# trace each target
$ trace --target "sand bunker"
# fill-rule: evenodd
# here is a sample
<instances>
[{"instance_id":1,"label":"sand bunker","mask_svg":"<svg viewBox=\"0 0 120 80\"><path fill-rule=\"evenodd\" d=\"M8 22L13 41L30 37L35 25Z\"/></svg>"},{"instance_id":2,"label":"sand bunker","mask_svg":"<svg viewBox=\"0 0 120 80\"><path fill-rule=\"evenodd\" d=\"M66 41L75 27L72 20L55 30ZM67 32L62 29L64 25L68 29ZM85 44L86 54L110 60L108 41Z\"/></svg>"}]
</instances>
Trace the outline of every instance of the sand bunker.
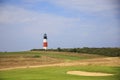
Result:
<instances>
[{"instance_id":1,"label":"sand bunker","mask_svg":"<svg viewBox=\"0 0 120 80\"><path fill-rule=\"evenodd\" d=\"M77 75L84 76L110 76L114 74L103 73L93 72L78 71L68 71L67 74Z\"/></svg>"}]
</instances>

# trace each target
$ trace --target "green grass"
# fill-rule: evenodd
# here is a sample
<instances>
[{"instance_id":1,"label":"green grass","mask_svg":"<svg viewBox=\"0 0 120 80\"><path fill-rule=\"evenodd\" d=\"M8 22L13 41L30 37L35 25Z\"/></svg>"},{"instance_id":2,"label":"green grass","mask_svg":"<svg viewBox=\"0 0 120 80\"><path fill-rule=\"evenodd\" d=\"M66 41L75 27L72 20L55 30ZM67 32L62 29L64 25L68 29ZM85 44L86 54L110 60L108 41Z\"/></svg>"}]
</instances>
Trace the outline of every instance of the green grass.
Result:
<instances>
[{"instance_id":1,"label":"green grass","mask_svg":"<svg viewBox=\"0 0 120 80\"><path fill-rule=\"evenodd\" d=\"M62 54L58 53L57 54L53 52L54 53L49 53L41 54L47 56L54 58L63 59L71 60L75 60L88 59L88 57L86 56L79 56L67 54L60 53Z\"/></svg>"},{"instance_id":2,"label":"green grass","mask_svg":"<svg viewBox=\"0 0 120 80\"><path fill-rule=\"evenodd\" d=\"M7 56L15 56L19 57L20 56L26 57L30 58L28 57L33 58L40 58L42 56L48 56L48 57L60 59L68 61L75 60L88 59L92 58L93 57L85 56L80 56L80 54L74 53L70 54L72 53L67 52L67 54L64 52L54 52L40 51L27 51L23 52L0 52L0 57ZM77 55L76 56L76 54L77 54Z\"/></svg>"},{"instance_id":3,"label":"green grass","mask_svg":"<svg viewBox=\"0 0 120 80\"><path fill-rule=\"evenodd\" d=\"M119 70L120 72L120 67L116 67L102 66L94 66L90 65L88 66L76 66L60 67L51 67L35 68L18 69L2 71L0 71L0 80L120 80L119 74L120 76ZM12 58L10 59L14 58L18 60L21 56L24 58L41 58L41 56L45 56L53 58L71 61L75 60L88 59L97 57L101 57L103 56L83 55L75 53L74 54L72 53L58 52L42 51L27 51L25 52L0 52L0 58ZM74 75L66 74L67 71L71 71L72 70L82 71L97 72L102 72L116 74L113 76L97 77L84 76L80 76Z\"/></svg>"},{"instance_id":4,"label":"green grass","mask_svg":"<svg viewBox=\"0 0 120 80\"><path fill-rule=\"evenodd\" d=\"M12 70L4 71L0 71L0 80L119 80L117 75L118 71L119 73L120 67L116 67L100 66L71 66L67 67L50 67L38 68L34 68L20 69ZM113 76L97 77L84 76L70 75L65 73L68 71L70 71L71 70L77 70L84 71L99 72L103 72L116 74Z\"/></svg>"}]
</instances>

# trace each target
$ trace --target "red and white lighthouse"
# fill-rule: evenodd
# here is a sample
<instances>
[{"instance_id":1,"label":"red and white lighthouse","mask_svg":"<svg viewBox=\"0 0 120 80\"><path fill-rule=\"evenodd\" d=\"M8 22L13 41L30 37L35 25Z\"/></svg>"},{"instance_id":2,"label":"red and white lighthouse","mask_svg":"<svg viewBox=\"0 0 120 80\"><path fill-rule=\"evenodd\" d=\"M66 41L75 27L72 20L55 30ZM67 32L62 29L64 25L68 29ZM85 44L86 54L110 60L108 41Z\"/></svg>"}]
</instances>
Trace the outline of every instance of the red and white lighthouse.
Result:
<instances>
[{"instance_id":1,"label":"red and white lighthouse","mask_svg":"<svg viewBox=\"0 0 120 80\"><path fill-rule=\"evenodd\" d=\"M47 38L47 34L44 34L43 39L43 49L45 49L46 50L48 46Z\"/></svg>"}]
</instances>

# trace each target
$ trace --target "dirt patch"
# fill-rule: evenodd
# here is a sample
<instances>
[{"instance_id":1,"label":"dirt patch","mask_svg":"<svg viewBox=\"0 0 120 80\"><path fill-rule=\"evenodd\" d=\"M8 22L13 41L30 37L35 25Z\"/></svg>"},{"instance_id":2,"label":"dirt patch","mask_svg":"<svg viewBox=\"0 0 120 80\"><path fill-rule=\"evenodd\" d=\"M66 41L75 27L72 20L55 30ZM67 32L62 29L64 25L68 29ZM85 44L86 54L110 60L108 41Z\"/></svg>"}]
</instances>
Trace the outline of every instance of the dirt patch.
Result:
<instances>
[{"instance_id":1,"label":"dirt patch","mask_svg":"<svg viewBox=\"0 0 120 80\"><path fill-rule=\"evenodd\" d=\"M115 74L102 73L95 72L91 72L79 71L68 71L67 74L77 75L84 76L111 76Z\"/></svg>"}]
</instances>

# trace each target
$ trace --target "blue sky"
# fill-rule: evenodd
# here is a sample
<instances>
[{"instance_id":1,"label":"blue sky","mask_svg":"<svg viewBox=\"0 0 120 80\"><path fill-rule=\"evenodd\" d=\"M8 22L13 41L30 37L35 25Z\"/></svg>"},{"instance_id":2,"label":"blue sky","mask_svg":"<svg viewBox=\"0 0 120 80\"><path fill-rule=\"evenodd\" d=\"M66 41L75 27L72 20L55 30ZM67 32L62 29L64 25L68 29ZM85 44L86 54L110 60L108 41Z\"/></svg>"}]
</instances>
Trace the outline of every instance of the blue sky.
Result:
<instances>
[{"instance_id":1,"label":"blue sky","mask_svg":"<svg viewBox=\"0 0 120 80\"><path fill-rule=\"evenodd\" d=\"M120 47L120 22L119 24L120 18L120 5L119 0L0 0L0 51L21 51L33 49L34 48L38 48L36 49L42 48L43 34L47 32L48 38L49 48L57 48L59 47L64 48L93 47Z\"/></svg>"}]
</instances>

